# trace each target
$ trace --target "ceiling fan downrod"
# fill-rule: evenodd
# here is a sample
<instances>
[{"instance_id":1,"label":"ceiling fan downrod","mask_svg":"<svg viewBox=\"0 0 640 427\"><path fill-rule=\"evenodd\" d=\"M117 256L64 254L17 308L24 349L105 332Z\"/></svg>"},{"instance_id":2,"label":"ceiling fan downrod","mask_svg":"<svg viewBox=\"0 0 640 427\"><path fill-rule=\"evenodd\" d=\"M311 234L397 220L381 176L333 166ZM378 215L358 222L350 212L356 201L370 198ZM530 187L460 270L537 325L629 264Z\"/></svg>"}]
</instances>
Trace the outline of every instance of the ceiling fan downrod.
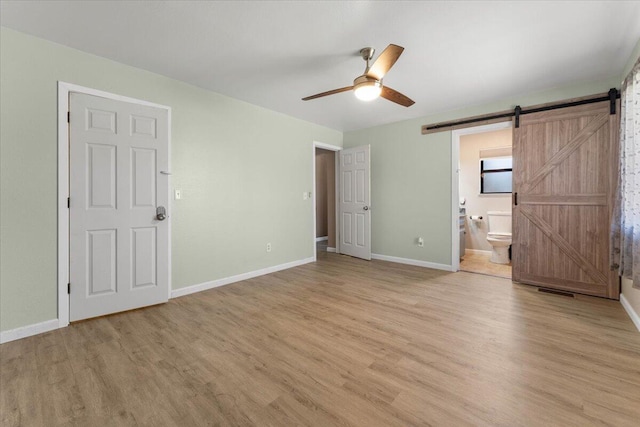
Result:
<instances>
[{"instance_id":1,"label":"ceiling fan downrod","mask_svg":"<svg viewBox=\"0 0 640 427\"><path fill-rule=\"evenodd\" d=\"M365 62L366 60L366 68L364 74L365 74L369 71L370 67L370 63L369 62L373 57L375 50L373 47L365 47L360 50L360 54Z\"/></svg>"}]
</instances>

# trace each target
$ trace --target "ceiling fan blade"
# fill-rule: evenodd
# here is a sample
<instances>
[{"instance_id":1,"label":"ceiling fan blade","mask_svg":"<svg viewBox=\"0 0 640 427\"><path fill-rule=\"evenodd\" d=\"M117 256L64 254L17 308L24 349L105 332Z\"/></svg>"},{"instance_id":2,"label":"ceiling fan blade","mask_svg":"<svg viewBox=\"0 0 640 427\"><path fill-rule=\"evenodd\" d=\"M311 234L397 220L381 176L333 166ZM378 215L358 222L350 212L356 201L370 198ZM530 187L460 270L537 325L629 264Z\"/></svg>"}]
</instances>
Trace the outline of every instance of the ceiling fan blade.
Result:
<instances>
[{"instance_id":1,"label":"ceiling fan blade","mask_svg":"<svg viewBox=\"0 0 640 427\"><path fill-rule=\"evenodd\" d=\"M395 91L395 90L385 86L383 86L380 96L388 100L396 103L405 107L409 107L415 103L415 102L406 96L399 92Z\"/></svg>"},{"instance_id":2,"label":"ceiling fan blade","mask_svg":"<svg viewBox=\"0 0 640 427\"><path fill-rule=\"evenodd\" d=\"M303 98L301 99L304 101L310 100L322 97L339 93L351 90L353 89L353 86L347 86L349 87L345 87L324 92L313 95Z\"/></svg>"},{"instance_id":3,"label":"ceiling fan blade","mask_svg":"<svg viewBox=\"0 0 640 427\"><path fill-rule=\"evenodd\" d=\"M384 76L392 67L405 49L403 47L392 44L390 44L378 57L370 67L366 75L374 78L377 80L381 80Z\"/></svg>"}]
</instances>

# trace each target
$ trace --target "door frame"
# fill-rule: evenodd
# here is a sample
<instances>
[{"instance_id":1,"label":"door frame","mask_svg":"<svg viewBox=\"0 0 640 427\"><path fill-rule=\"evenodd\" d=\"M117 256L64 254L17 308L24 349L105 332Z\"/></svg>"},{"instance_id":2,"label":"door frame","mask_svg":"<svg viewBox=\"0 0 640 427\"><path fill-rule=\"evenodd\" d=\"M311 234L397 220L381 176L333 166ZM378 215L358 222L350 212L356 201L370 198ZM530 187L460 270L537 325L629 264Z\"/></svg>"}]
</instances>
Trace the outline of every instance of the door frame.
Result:
<instances>
[{"instance_id":1,"label":"door frame","mask_svg":"<svg viewBox=\"0 0 640 427\"><path fill-rule=\"evenodd\" d=\"M334 229L336 241L336 253L340 253L338 234L339 226L338 202L339 198L339 184L338 179L339 175L338 166L338 158L337 153L343 149L342 147L317 141L313 141L312 146L312 197L313 223L313 255L314 261L317 261L316 229L317 225L316 204L316 148L319 148L334 152L335 156L335 197L336 201L335 206L336 211L335 222L336 229Z\"/></svg>"},{"instance_id":2,"label":"door frame","mask_svg":"<svg viewBox=\"0 0 640 427\"><path fill-rule=\"evenodd\" d=\"M452 197L451 206L452 212L451 223L452 227L451 229L452 235L451 270L455 272L459 271L460 267L459 216L459 182L460 138L461 136L495 131L512 128L514 124L509 117L506 121L484 125L453 130L451 135L452 145L452 161L451 165L452 169L451 190Z\"/></svg>"},{"instance_id":3,"label":"door frame","mask_svg":"<svg viewBox=\"0 0 640 427\"><path fill-rule=\"evenodd\" d=\"M57 281L58 293L58 304L57 311L59 328L69 326L70 297L68 293L70 253L69 236L69 210L67 202L69 195L69 174L70 170L69 153L69 128L67 119L69 110L69 95L73 92L167 110L168 118L168 169L171 170L171 107L120 95L61 81L58 81L57 93L58 109L57 119L58 129L57 142L58 146L57 173L58 184L57 189L58 207L57 211L58 269ZM171 276L172 272L171 251L171 218L169 214L167 218L168 234L168 296L170 300L172 287ZM169 174L168 179L168 212L171 212L171 177Z\"/></svg>"}]
</instances>

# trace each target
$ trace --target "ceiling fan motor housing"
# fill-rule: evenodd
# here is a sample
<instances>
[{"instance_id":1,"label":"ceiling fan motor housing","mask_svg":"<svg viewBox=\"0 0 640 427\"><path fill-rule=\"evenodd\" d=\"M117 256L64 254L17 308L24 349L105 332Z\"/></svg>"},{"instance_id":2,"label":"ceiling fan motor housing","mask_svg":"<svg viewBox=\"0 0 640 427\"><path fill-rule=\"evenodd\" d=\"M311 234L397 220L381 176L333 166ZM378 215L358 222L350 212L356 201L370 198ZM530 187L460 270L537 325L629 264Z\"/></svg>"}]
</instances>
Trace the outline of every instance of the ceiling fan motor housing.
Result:
<instances>
[{"instance_id":1,"label":"ceiling fan motor housing","mask_svg":"<svg viewBox=\"0 0 640 427\"><path fill-rule=\"evenodd\" d=\"M372 86L382 86L382 81L366 75L362 75L354 79L354 89L361 85Z\"/></svg>"}]
</instances>

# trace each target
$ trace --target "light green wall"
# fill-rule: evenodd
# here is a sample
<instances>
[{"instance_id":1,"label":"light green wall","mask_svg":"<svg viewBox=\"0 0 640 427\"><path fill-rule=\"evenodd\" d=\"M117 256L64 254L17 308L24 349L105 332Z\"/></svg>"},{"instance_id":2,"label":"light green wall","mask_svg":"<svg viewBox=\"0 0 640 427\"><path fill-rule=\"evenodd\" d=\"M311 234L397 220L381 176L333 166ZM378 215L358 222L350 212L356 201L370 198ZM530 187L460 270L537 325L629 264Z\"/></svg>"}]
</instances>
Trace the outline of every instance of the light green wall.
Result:
<instances>
[{"instance_id":1,"label":"light green wall","mask_svg":"<svg viewBox=\"0 0 640 427\"><path fill-rule=\"evenodd\" d=\"M366 144L371 144L372 253L393 256L447 265L451 264L452 197L451 192L451 131L421 135L421 125L511 109L516 105L525 106L606 92L613 87L619 87L619 75L601 81L581 83L531 94L526 94L509 99L463 109L356 131L344 133L344 146L348 148ZM425 247L418 247L415 240L419 236L425 237Z\"/></svg>"},{"instance_id":2,"label":"light green wall","mask_svg":"<svg viewBox=\"0 0 640 427\"><path fill-rule=\"evenodd\" d=\"M172 186L183 190L183 200L173 202L172 217L173 289L179 288L313 256L312 202L302 200L302 192L312 190L312 140L342 146L342 133L242 102L149 72L127 66L11 30L2 27L0 35L0 146L1 167L0 230L0 331L57 318L57 207L57 81L63 81L165 105L172 107ZM273 250L269 255L264 249L267 242L272 242Z\"/></svg>"},{"instance_id":3,"label":"light green wall","mask_svg":"<svg viewBox=\"0 0 640 427\"><path fill-rule=\"evenodd\" d=\"M432 135L427 143L420 135L421 120L413 120L346 133L344 138L345 148L371 144L371 201L372 253L450 265L451 243L451 202L450 133L440 133ZM423 248L418 247L415 240L419 235L426 239Z\"/></svg>"}]
</instances>

